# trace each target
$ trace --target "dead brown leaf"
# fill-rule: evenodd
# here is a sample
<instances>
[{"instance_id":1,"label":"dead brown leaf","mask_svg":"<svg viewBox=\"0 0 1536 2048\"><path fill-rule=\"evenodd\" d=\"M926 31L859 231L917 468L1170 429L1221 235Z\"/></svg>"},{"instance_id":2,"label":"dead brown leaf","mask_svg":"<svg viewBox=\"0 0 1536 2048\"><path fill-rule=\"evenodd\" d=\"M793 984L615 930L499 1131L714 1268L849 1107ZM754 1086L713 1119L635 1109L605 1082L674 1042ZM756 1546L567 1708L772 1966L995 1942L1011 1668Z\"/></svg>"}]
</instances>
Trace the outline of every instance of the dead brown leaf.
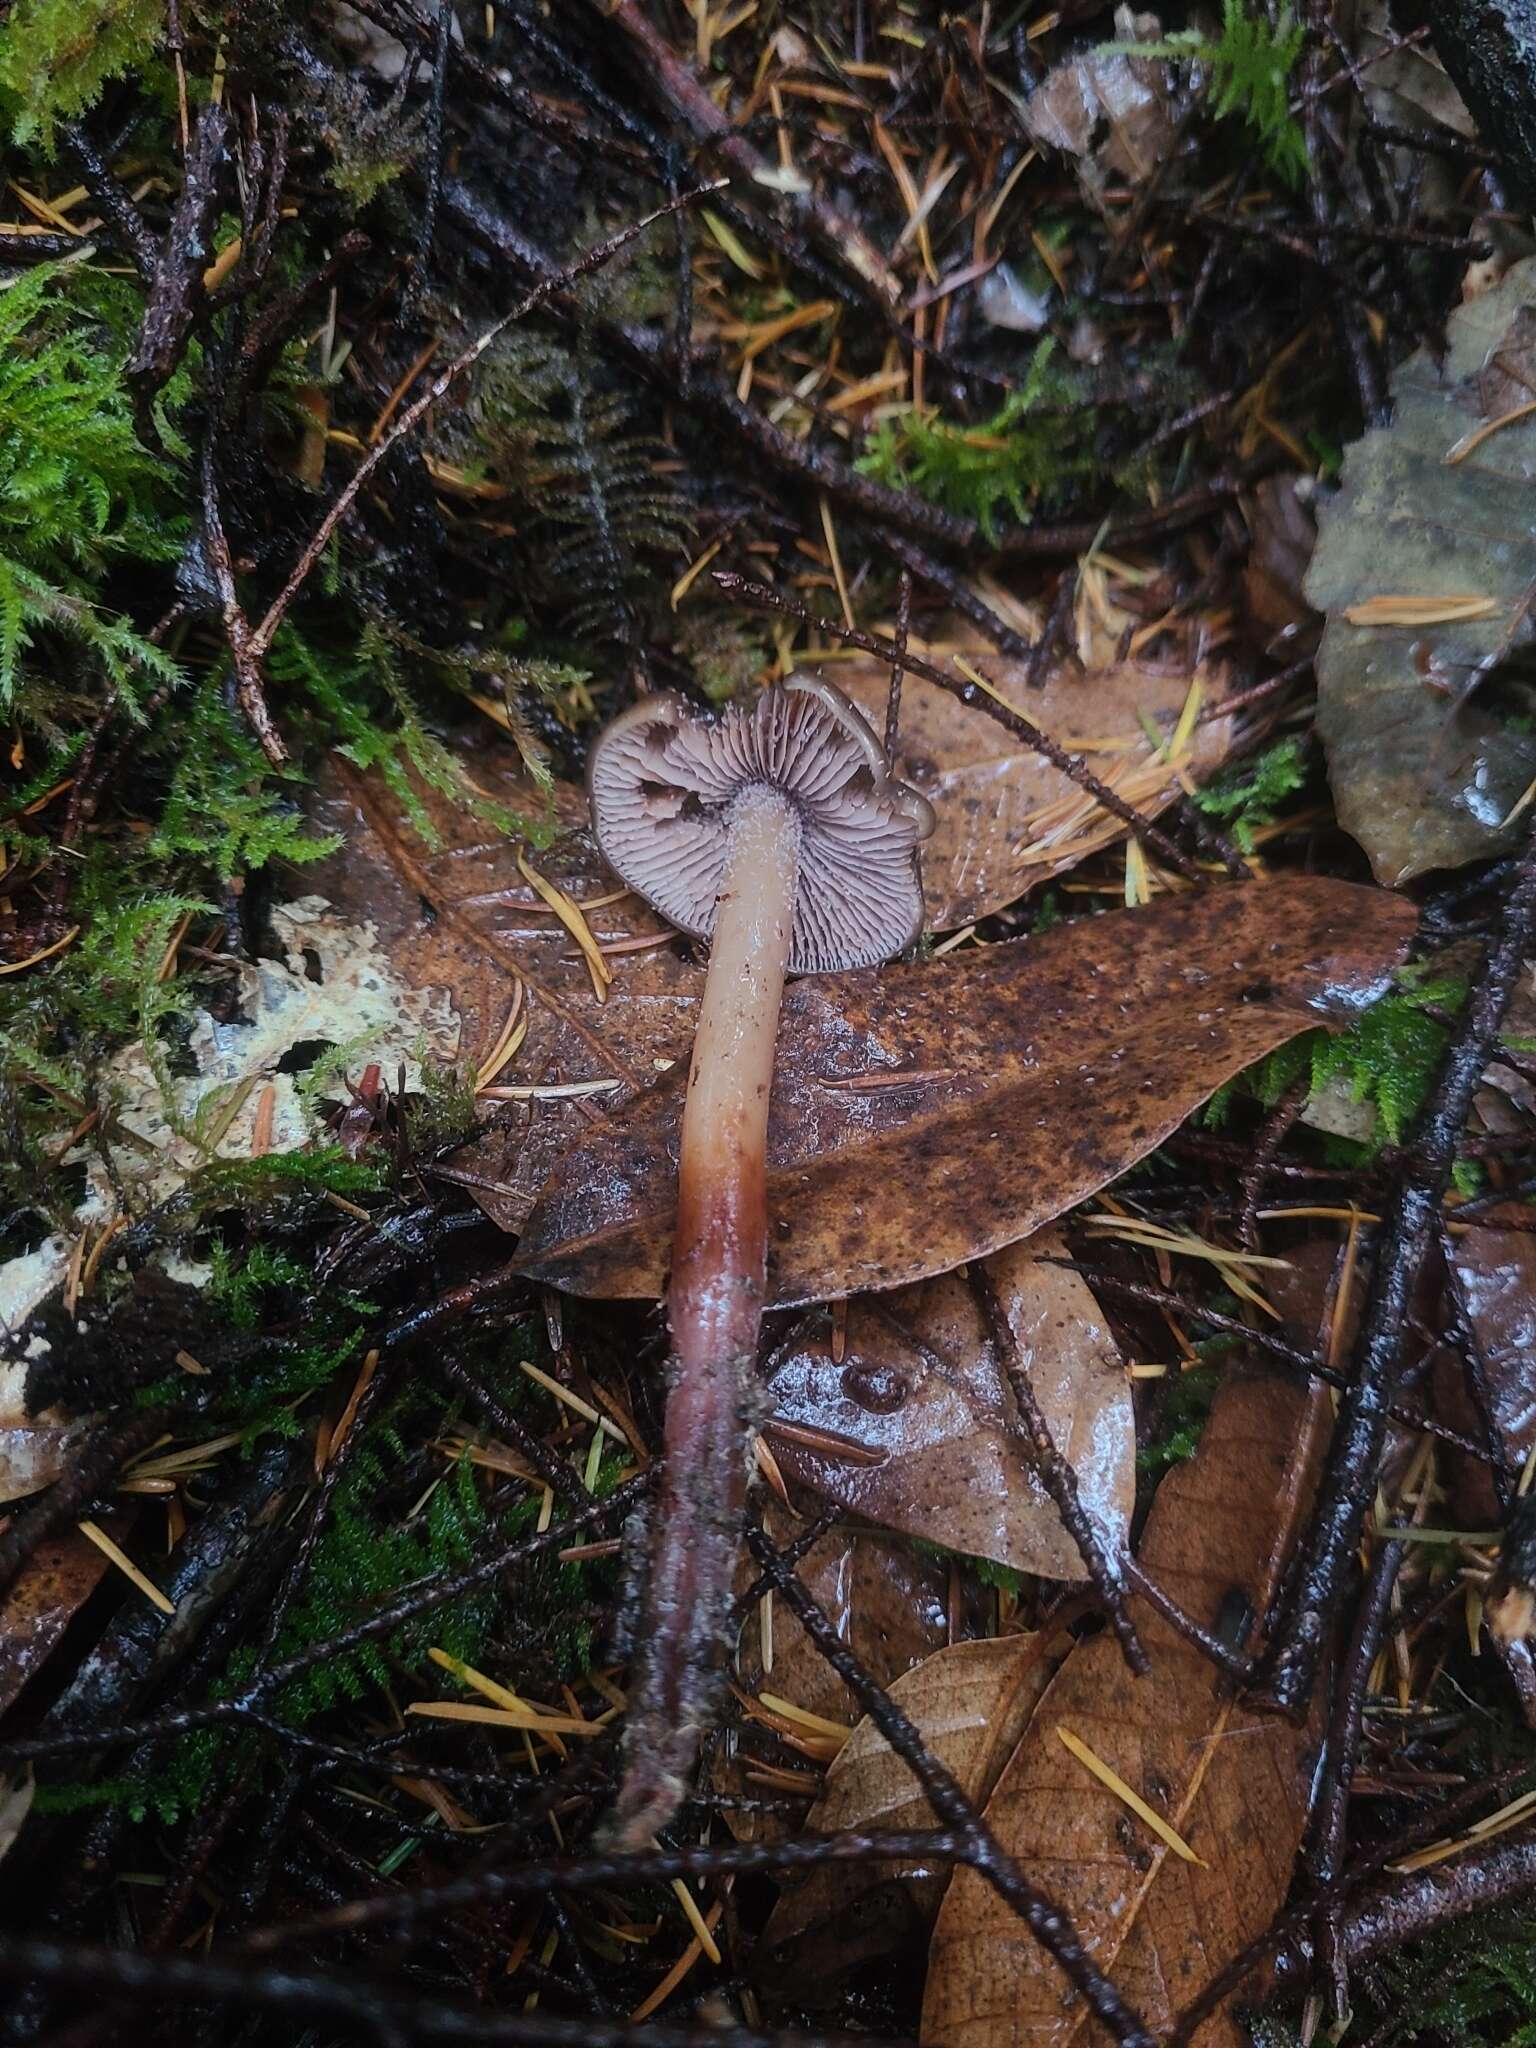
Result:
<instances>
[{"instance_id":1,"label":"dead brown leaf","mask_svg":"<svg viewBox=\"0 0 1536 2048\"><path fill-rule=\"evenodd\" d=\"M341 763L329 773L314 811L317 826L345 834L342 850L305 873L310 885L350 918L372 922L395 971L409 986L446 988L462 1022L461 1055L478 1067L495 1046L523 979L527 990L526 1037L491 1085L535 1088L585 1083L610 1084L586 1098L551 1096L496 1101L493 1128L455 1165L479 1182L471 1190L493 1219L509 1230L519 1227L548 1168L581 1129L592 1103L612 1108L688 1052L702 976L667 925L634 894L624 893L585 835L586 798L569 785L556 788L554 802L563 833L552 846L531 852L425 788L417 790L440 841L427 845L380 782ZM604 899L587 920L599 946L631 948L604 955L613 978L604 1003L597 1002L587 961L569 932L517 865L520 851L538 874L578 904ZM526 816L540 808L514 749L489 742L472 757L473 780L487 796Z\"/></svg>"},{"instance_id":2,"label":"dead brown leaf","mask_svg":"<svg viewBox=\"0 0 1536 2048\"><path fill-rule=\"evenodd\" d=\"M983 1808L1071 1638L1061 1632L1055 1640L1032 1633L945 1646L890 1685L890 1694L977 1808ZM784 1982L816 1982L834 1999L852 1962L862 1966L925 1940L949 1874L947 1868L890 1862L815 1869L785 1886L764 1930L761 1975ZM933 1825L931 1811L910 1771L867 1718L860 1721L828 1770L823 1792L807 1817L807 1828L825 1833L920 1829ZM848 1940L855 1925L862 1926L862 1940Z\"/></svg>"},{"instance_id":3,"label":"dead brown leaf","mask_svg":"<svg viewBox=\"0 0 1536 2048\"><path fill-rule=\"evenodd\" d=\"M1450 1238L1450 1254L1482 1359L1491 1416L1509 1468L1519 1474L1536 1441L1536 1387L1532 1383L1531 1361L1536 1349L1536 1240L1519 1229L1500 1229L1497 1209L1484 1225L1470 1225ZM1464 1527L1494 1527L1502 1519L1488 1466L1464 1454L1448 1453L1454 1499ZM1447 1421L1479 1441L1485 1429L1461 1359L1448 1354L1436 1362L1435 1399Z\"/></svg>"},{"instance_id":4,"label":"dead brown leaf","mask_svg":"<svg viewBox=\"0 0 1536 2048\"><path fill-rule=\"evenodd\" d=\"M72 1529L40 1544L0 1605L0 1713L8 1709L45 1660L76 1613L110 1568L104 1553Z\"/></svg>"},{"instance_id":5,"label":"dead brown leaf","mask_svg":"<svg viewBox=\"0 0 1536 2048\"><path fill-rule=\"evenodd\" d=\"M25 1404L30 1362L25 1355L9 1361L0 1360L0 1507L41 1490L62 1475L71 1445L87 1424L52 1407L34 1415Z\"/></svg>"},{"instance_id":6,"label":"dead brown leaf","mask_svg":"<svg viewBox=\"0 0 1536 2048\"><path fill-rule=\"evenodd\" d=\"M718 1788L763 1797L793 1789L771 1775L787 1768L808 1793L820 1789L820 1773L838 1751L840 1738L761 1702L765 1696L839 1729L851 1728L859 1717L855 1698L781 1601L760 1602L743 1622L731 1677L745 1705L741 1724L728 1730L715 1774ZM950 1641L949 1570L945 1560L917 1554L904 1542L873 1531L838 1526L816 1542L796 1570L834 1626L880 1683L889 1686ZM728 1823L740 1839L776 1838L789 1830L774 1816L727 1813ZM792 1542L805 1525L771 1499L765 1505L764 1525L780 1547ZM743 1553L737 1572L736 1594L744 1594L757 1579L756 1565ZM980 1615L965 1609L961 1626L978 1627Z\"/></svg>"},{"instance_id":7,"label":"dead brown leaf","mask_svg":"<svg viewBox=\"0 0 1536 2048\"><path fill-rule=\"evenodd\" d=\"M957 1550L1049 1577L1082 1578L1085 1569L1022 1445L1004 1370L994 1352L973 1292L962 1275L950 1273L885 1296L856 1298L849 1306L842 1359L837 1363L828 1336L793 1342L781 1353L768 1389L776 1415L765 1431L784 1475L875 1523ZM1058 1450L1074 1469L1084 1506L1109 1540L1123 1541L1134 1499L1135 1426L1128 1379L1097 1303L1078 1275L1040 1261L1066 1247L1048 1230L994 1255L988 1263ZM856 1460L785 1437L782 1424L831 1434L866 1454Z\"/></svg>"},{"instance_id":8,"label":"dead brown leaf","mask_svg":"<svg viewBox=\"0 0 1536 2048\"><path fill-rule=\"evenodd\" d=\"M903 683L897 771L933 803L937 823L921 854L927 920L940 931L965 925L1008 905L1126 834L1126 826L1041 756L1023 747L1001 725L915 674ZM989 659L981 665L988 682L1046 732L1086 758L1096 775L1148 817L1157 816L1182 793L1181 775L1198 781L1212 774L1232 745L1232 720L1225 718L1191 724L1167 759L1154 747L1142 719L1171 741L1197 681L1206 704L1225 688L1223 671L1129 660L1087 672L1063 662L1031 690L1023 663ZM881 729L889 673L886 665L860 661L837 665L832 677Z\"/></svg>"},{"instance_id":9,"label":"dead brown leaf","mask_svg":"<svg viewBox=\"0 0 1536 2048\"><path fill-rule=\"evenodd\" d=\"M986 1810L987 1822L1027 1876L1062 1904L1103 1968L1156 2030L1267 1920L1285 1896L1305 1811L1311 1739L1288 1722L1249 1716L1234 1704L1230 1685L1144 1603L1136 1601L1135 1621L1152 1660L1150 1676L1133 1677L1108 1632L1078 1646L1052 1682ZM1331 1411L1324 1396L1260 1370L1238 1367L1223 1382L1195 1458L1163 1480L1138 1554L1141 1564L1193 1617L1231 1640L1266 1606L1308 1501ZM1090 2037L1083 2005L1069 1996L1055 1967L982 1879L961 1869L946 1892L934 1936L921 2037L927 2048L1058 2048ZM1078 1761L1060 1738L1062 1728L1090 1750L1175 1830L1200 1861L1183 1860ZM1223 2014L1201 2029L1200 2048L1238 2048L1238 2024Z\"/></svg>"},{"instance_id":10,"label":"dead brown leaf","mask_svg":"<svg viewBox=\"0 0 1536 2048\"><path fill-rule=\"evenodd\" d=\"M1163 898L1152 907L1056 928L1034 939L969 950L944 958L797 982L784 999L769 1134L769 1299L785 1305L916 1282L1018 1241L1107 1183L1152 1149L1227 1077L1299 1031L1345 1018L1382 989L1415 923L1412 906L1385 892L1315 877L1297 877ZM525 1230L519 1258L528 1275L579 1294L648 1298L662 1294L672 1238L683 1073L675 1072L569 1149L553 1170Z\"/></svg>"},{"instance_id":11,"label":"dead brown leaf","mask_svg":"<svg viewBox=\"0 0 1536 2048\"><path fill-rule=\"evenodd\" d=\"M1109 181L1142 182L1170 151L1176 130L1164 67L1157 61L1130 56L1110 44L1100 44L1052 67L1022 111L1023 126L1035 142L1077 158L1085 191L1100 204ZM1162 34L1159 17L1123 6L1115 12L1115 32L1119 42L1154 41Z\"/></svg>"}]
</instances>

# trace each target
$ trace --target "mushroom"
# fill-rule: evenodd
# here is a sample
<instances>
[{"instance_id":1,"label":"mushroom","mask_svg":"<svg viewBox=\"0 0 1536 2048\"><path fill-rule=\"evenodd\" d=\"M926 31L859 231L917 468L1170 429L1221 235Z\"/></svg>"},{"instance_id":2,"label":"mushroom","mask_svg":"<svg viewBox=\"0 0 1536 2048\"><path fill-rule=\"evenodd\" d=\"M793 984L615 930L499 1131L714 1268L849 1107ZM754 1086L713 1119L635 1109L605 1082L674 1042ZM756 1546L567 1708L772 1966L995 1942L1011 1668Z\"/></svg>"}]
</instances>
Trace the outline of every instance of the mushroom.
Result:
<instances>
[{"instance_id":1,"label":"mushroom","mask_svg":"<svg viewBox=\"0 0 1536 2048\"><path fill-rule=\"evenodd\" d=\"M668 1300L671 1340L662 1473L639 1642L640 1685L627 1722L625 1768L612 1831L628 1847L643 1844L677 1807L713 1689L712 1654L724 1621L746 1493L758 1337L767 1286L766 1138L778 1019L785 975L874 966L911 944L923 922L916 847L933 827L927 800L890 776L880 743L853 704L820 679L797 677L711 719L670 694L647 697L609 726L592 750L588 786L598 848L620 877L681 929L712 942L682 1115L676 1228Z\"/></svg>"}]
</instances>

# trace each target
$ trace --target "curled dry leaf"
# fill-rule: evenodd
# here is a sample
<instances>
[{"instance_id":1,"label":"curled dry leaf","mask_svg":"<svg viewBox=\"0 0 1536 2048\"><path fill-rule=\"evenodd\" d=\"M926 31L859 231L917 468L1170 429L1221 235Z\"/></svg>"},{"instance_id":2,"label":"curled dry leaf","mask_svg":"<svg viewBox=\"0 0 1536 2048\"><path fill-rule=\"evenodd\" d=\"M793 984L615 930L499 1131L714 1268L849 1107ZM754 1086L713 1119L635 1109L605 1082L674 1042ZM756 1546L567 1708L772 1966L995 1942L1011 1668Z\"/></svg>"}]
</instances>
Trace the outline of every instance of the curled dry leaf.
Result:
<instances>
[{"instance_id":1,"label":"curled dry leaf","mask_svg":"<svg viewBox=\"0 0 1536 2048\"><path fill-rule=\"evenodd\" d=\"M1412 906L1386 893L1312 876L1165 897L1149 908L1056 928L1034 939L959 952L946 958L797 982L783 1003L768 1141L769 1299L786 1305L916 1282L1018 1241L1107 1183L1156 1146L1226 1078L1297 1032L1346 1018L1383 990L1416 921ZM579 1294L648 1298L662 1294L673 1229L682 1074L676 1071L571 1148L554 1168L526 1229L518 1257L530 1276Z\"/></svg>"},{"instance_id":2,"label":"curled dry leaf","mask_svg":"<svg viewBox=\"0 0 1536 2048\"><path fill-rule=\"evenodd\" d=\"M1536 774L1536 735L1526 728L1530 687L1512 661L1532 640L1536 554L1528 503L1536 460L1536 420L1529 403L1536 374L1536 259L1519 263L1496 289L1461 308L1449 322L1447 354L1439 365L1427 348L1412 357L1394 380L1395 419L1353 445L1346 456L1342 489L1324 510L1305 595L1328 618L1317 660L1318 718L1339 818L1366 850L1378 879L1394 887L1423 872L1491 856L1525 828L1510 816ZM1360 609L1386 597L1418 600L1416 616L1396 608ZM1355 618L1390 617L1395 623L1350 623Z\"/></svg>"},{"instance_id":3,"label":"curled dry leaf","mask_svg":"<svg viewBox=\"0 0 1536 2048\"><path fill-rule=\"evenodd\" d=\"M995 1355L974 1294L963 1275L950 1273L880 1297L858 1297L850 1304L841 1363L826 1336L791 1341L779 1355L768 1391L776 1413L765 1431L783 1474L868 1520L952 1549L1053 1578L1078 1578L1086 1571L1021 1441L1005 1370ZM1092 1294L1078 1275L1040 1261L1065 1249L1055 1232L1043 1232L987 1261L1057 1448L1074 1469L1085 1508L1112 1549L1122 1542L1134 1499L1135 1419L1124 1366ZM784 1424L832 1434L865 1455L853 1459L785 1436Z\"/></svg>"},{"instance_id":4,"label":"curled dry leaf","mask_svg":"<svg viewBox=\"0 0 1536 2048\"><path fill-rule=\"evenodd\" d=\"M346 835L343 848L308 873L342 914L371 922L396 974L410 986L444 988L460 1018L462 1057L479 1068L495 1046L524 980L526 1035L492 1085L539 1087L604 1084L585 1104L558 1096L495 1103L493 1128L456 1161L486 1213L508 1230L519 1228L545 1172L584 1124L591 1102L611 1109L688 1052L703 976L664 921L618 884L585 834L586 804L581 791L562 785L554 794L558 840L533 854L427 788L416 790L438 839L429 845L378 780L338 762L329 772L314 813L317 825ZM473 781L489 798L522 815L538 815L541 804L512 748L488 745L474 753ZM604 954L612 978L605 1003L596 1001L588 960L518 862L520 851L534 872L575 904L594 903L587 925Z\"/></svg>"},{"instance_id":5,"label":"curled dry leaf","mask_svg":"<svg viewBox=\"0 0 1536 2048\"><path fill-rule=\"evenodd\" d=\"M36 1492L53 1482L64 1471L71 1445L87 1423L81 1418L71 1417L52 1407L33 1414L27 1407L26 1394L30 1360L25 1354L10 1360L0 1360L0 1507ZM62 1264L54 1279L62 1278Z\"/></svg>"},{"instance_id":6,"label":"curled dry leaf","mask_svg":"<svg viewBox=\"0 0 1536 2048\"><path fill-rule=\"evenodd\" d=\"M886 1862L808 1870L801 1881L787 1881L765 1927L758 1976L765 1985L814 1985L826 1996L813 2002L836 2002L853 1967L911 1957L913 1946L925 1941L949 1873L947 1866ZM978 1809L984 1808L1003 1768L1015 1750L1069 1638L1026 1634L956 1644L939 1650L890 1685L891 1696ZM823 1791L807 1818L807 1828L825 1833L917 1830L933 1825L932 1812L914 1777L868 1718L860 1720L828 1770Z\"/></svg>"},{"instance_id":7,"label":"curled dry leaf","mask_svg":"<svg viewBox=\"0 0 1536 2048\"><path fill-rule=\"evenodd\" d=\"M715 1768L717 1788L761 1798L803 1786L808 1793L819 1788L818 1773L839 1750L838 1729L851 1728L859 1717L855 1698L779 1599L766 1608L761 1600L744 1618L732 1671L732 1681L747 1705L740 1723L729 1728ZM838 1526L822 1537L798 1564L797 1572L843 1638L882 1685L890 1686L949 1641L949 1573L945 1560L917 1554L908 1545L874 1531ZM790 1831L777 1816L727 1812L727 1822L740 1839L776 1838ZM768 1500L762 1517L768 1533L782 1548L792 1542L805 1526L774 1500ZM736 1594L744 1595L757 1580L757 1568L744 1552L738 1564ZM764 1693L829 1726L819 1729L760 1702ZM779 1782L773 1774L788 1768L796 1779Z\"/></svg>"},{"instance_id":8,"label":"curled dry leaf","mask_svg":"<svg viewBox=\"0 0 1536 2048\"><path fill-rule=\"evenodd\" d=\"M898 774L927 797L937 815L934 832L921 849L927 919L936 930L954 929L1001 909L1126 834L1126 826L1041 756L1023 747L1004 727L917 675L904 678L896 762ZM1230 752L1234 726L1229 718L1181 721L1188 707L1212 703L1225 687L1224 671L1128 660L1085 671L1062 662L1031 690L1023 663L986 659L981 669L994 688L1050 735L1085 758L1095 773L1150 818L1179 798L1186 781L1206 779ZM881 730L889 673L887 665L861 661L837 664L832 677ZM1168 746L1167 757L1149 736L1149 726Z\"/></svg>"},{"instance_id":9,"label":"curled dry leaf","mask_svg":"<svg viewBox=\"0 0 1536 2048\"><path fill-rule=\"evenodd\" d=\"M1168 156L1177 129L1170 103L1165 69L1158 61L1128 55L1106 43L1053 66L1022 110L1023 126L1035 142L1078 158L1085 191L1100 204L1110 181L1140 183ZM1163 33L1159 16L1120 6L1115 13L1115 36L1121 42L1153 42Z\"/></svg>"},{"instance_id":10,"label":"curled dry leaf","mask_svg":"<svg viewBox=\"0 0 1536 2048\"><path fill-rule=\"evenodd\" d=\"M1266 1922L1284 1899L1305 1814L1314 1740L1289 1722L1248 1716L1235 1704L1229 1684L1142 1601L1131 1603L1152 1664L1148 1677L1130 1675L1109 1633L1077 1645L1045 1692L986 1809L986 1821L1026 1875L1065 1908L1096 1959L1156 2031ZM1195 1618L1230 1641L1243 1641L1252 1618L1264 1611L1308 1503L1331 1412L1324 1394L1264 1372L1238 1367L1223 1381L1195 1458L1163 1480L1138 1553L1142 1566ZM1092 2038L1082 2002L1071 1996L1050 1960L982 1879L959 1869L945 1894L933 1939L921 2037L927 2048L1058 2048ZM1186 1862L1078 1761L1057 1733L1064 1727L1173 1828L1199 1860ZM1247 2037L1222 2014L1200 2030L1199 2048L1235 2048Z\"/></svg>"}]
</instances>

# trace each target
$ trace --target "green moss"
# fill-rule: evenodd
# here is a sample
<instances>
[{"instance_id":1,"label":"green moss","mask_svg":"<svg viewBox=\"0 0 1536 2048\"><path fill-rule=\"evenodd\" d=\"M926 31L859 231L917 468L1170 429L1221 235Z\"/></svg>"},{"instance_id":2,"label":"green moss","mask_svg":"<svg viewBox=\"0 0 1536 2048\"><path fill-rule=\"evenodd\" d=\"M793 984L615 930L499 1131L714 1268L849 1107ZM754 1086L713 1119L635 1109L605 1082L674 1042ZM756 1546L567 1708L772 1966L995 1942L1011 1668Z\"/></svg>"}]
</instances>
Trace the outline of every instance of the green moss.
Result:
<instances>
[{"instance_id":1,"label":"green moss","mask_svg":"<svg viewBox=\"0 0 1536 2048\"><path fill-rule=\"evenodd\" d=\"M1023 383L987 418L971 426L956 425L913 411L877 425L855 467L883 484L912 491L957 516L974 519L989 542L997 540L999 516L1006 511L1015 522L1027 523L1037 505L1098 470L1093 450L1096 410L1085 402L1073 373L1053 367L1054 342L1048 338L1037 347Z\"/></svg>"},{"instance_id":2,"label":"green moss","mask_svg":"<svg viewBox=\"0 0 1536 2048\"><path fill-rule=\"evenodd\" d=\"M1400 970L1397 988L1366 1009L1340 1033L1308 1032L1276 1049L1216 1093L1203 1114L1209 1126L1224 1122L1235 1094L1248 1094L1264 1109L1273 1108L1296 1082L1307 1077L1309 1100L1332 1081L1341 1081L1353 1101L1376 1108L1380 1133L1375 1142L1348 1155L1349 1164L1367 1163L1383 1143L1401 1144L1428 1097L1449 1043L1450 1028L1428 1010L1458 1010L1468 994L1466 982L1451 978L1433 978L1422 969Z\"/></svg>"},{"instance_id":3,"label":"green moss","mask_svg":"<svg viewBox=\"0 0 1536 2048\"><path fill-rule=\"evenodd\" d=\"M167 655L95 602L95 582L115 561L168 562L180 552L186 531L169 465L140 445L121 371L127 344L113 342L63 265L45 265L0 293L0 712L13 707L24 655L40 636L70 640L97 657L112 684L132 703L144 677L174 684L180 672Z\"/></svg>"},{"instance_id":4,"label":"green moss","mask_svg":"<svg viewBox=\"0 0 1536 2048\"><path fill-rule=\"evenodd\" d=\"M1201 1364L1169 1375L1166 1395L1158 1420L1158 1434L1138 1449L1136 1459L1138 1473L1156 1478L1171 1466L1189 1459L1197 1449L1221 1376L1215 1367Z\"/></svg>"},{"instance_id":5,"label":"green moss","mask_svg":"<svg viewBox=\"0 0 1536 2048\"><path fill-rule=\"evenodd\" d=\"M1292 735L1279 741L1252 760L1240 762L1224 770L1196 793L1195 802L1201 810L1223 824L1243 853L1253 852L1258 831L1273 822L1278 806L1304 786L1308 778L1305 741Z\"/></svg>"},{"instance_id":6,"label":"green moss","mask_svg":"<svg viewBox=\"0 0 1536 2048\"><path fill-rule=\"evenodd\" d=\"M163 31L165 0L15 0L0 31L0 118L9 122L16 143L36 141L48 156L54 152L56 127L94 103L106 82L141 66Z\"/></svg>"}]
</instances>

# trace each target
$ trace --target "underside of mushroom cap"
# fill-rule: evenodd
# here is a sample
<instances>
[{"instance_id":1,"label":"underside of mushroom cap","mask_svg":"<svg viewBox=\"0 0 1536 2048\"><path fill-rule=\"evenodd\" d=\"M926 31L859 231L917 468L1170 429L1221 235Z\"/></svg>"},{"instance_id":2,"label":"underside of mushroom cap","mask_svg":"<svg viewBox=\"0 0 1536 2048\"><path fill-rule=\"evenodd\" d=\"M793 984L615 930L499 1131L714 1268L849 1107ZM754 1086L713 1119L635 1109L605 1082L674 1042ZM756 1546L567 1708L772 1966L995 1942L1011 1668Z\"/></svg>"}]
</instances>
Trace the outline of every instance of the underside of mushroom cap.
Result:
<instances>
[{"instance_id":1,"label":"underside of mushroom cap","mask_svg":"<svg viewBox=\"0 0 1536 2048\"><path fill-rule=\"evenodd\" d=\"M932 826L932 812L922 797L888 775L880 745L856 708L820 679L795 678L711 719L670 693L645 699L610 725L593 749L588 776L595 835L605 859L625 881L681 929L706 938L712 934L734 804L746 790L767 787L780 792L800 819L799 870L789 965L793 973L825 972L875 964L904 949L922 928L922 902L915 850Z\"/></svg>"}]
</instances>

